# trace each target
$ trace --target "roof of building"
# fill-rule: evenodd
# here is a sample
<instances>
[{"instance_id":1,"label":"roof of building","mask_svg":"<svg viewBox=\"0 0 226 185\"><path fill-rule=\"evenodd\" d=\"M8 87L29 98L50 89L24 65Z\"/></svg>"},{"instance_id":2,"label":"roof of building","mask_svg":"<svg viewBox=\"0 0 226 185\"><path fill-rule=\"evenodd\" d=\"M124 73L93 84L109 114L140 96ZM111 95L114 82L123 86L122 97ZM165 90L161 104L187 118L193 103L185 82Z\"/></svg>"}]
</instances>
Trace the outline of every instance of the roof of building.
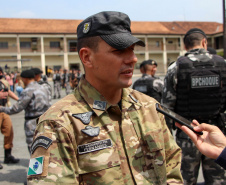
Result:
<instances>
[{"instance_id":1,"label":"roof of building","mask_svg":"<svg viewBox=\"0 0 226 185\"><path fill-rule=\"evenodd\" d=\"M77 20L53 19L33 19L11 18L0 18L0 34L9 34L13 33L30 34L76 34L77 27L81 20ZM215 34L223 32L223 24L215 22L189 22L187 21L183 22L179 21L169 22L159 22L137 21L132 21L131 25L132 33L135 34L152 34L156 35L159 34L163 35L168 34L178 34L182 35L186 33L190 29L196 27L201 29L208 35Z\"/></svg>"}]
</instances>

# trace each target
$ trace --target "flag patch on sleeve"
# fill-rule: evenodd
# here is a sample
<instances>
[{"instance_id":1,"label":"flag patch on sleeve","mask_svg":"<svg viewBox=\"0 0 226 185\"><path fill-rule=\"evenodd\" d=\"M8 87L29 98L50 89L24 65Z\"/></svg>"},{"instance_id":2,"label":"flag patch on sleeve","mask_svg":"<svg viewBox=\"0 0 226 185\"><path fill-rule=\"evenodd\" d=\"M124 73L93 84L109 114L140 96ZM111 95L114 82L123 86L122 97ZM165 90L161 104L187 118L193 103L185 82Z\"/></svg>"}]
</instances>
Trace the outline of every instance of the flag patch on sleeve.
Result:
<instances>
[{"instance_id":1,"label":"flag patch on sleeve","mask_svg":"<svg viewBox=\"0 0 226 185\"><path fill-rule=\"evenodd\" d=\"M42 156L43 157L31 158L29 164L28 175L35 175L42 174L43 170L43 163L44 157Z\"/></svg>"}]
</instances>

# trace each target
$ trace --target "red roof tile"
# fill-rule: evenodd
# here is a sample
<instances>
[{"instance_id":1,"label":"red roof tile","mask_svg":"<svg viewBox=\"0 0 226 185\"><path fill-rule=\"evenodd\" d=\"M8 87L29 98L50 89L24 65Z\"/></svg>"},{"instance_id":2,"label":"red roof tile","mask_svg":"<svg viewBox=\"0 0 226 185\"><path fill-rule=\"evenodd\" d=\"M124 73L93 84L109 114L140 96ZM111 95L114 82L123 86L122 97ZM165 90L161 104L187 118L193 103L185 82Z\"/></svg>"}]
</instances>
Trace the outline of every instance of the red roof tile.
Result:
<instances>
[{"instance_id":1,"label":"red roof tile","mask_svg":"<svg viewBox=\"0 0 226 185\"><path fill-rule=\"evenodd\" d=\"M53 19L29 19L7 18L0 18L0 33L4 33L9 34L9 33L34 34L75 34L77 27L81 20L75 20ZM184 34L190 29L196 27L201 29L207 34L214 34L218 33L223 32L223 25L219 23L215 22L179 22L181 21L175 22L154 22L132 21L131 25L132 33L135 34L151 34L155 35L158 34L162 35L171 34Z\"/></svg>"}]
</instances>

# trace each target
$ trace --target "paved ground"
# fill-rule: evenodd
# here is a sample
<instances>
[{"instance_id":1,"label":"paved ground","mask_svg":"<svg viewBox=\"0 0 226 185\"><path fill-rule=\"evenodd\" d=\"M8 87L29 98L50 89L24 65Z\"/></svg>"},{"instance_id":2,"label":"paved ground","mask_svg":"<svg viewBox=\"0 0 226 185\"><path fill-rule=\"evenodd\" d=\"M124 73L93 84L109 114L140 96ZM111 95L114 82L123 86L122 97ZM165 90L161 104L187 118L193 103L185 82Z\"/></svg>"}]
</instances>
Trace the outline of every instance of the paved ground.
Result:
<instances>
[{"instance_id":1,"label":"paved ground","mask_svg":"<svg viewBox=\"0 0 226 185\"><path fill-rule=\"evenodd\" d=\"M14 146L12 152L12 153L15 157L20 158L20 162L17 164L3 164L3 168L0 172L0 185L23 185L26 180L26 176L29 162L29 157L30 157L27 149L27 145L25 141L24 126L24 111L23 111L19 113L11 116L12 121L14 130ZM0 148L2 148L0 151L0 163L3 163L4 159L4 150L2 146L3 140L3 136L4 135L0 134ZM198 182L203 182L203 178L201 174L200 175ZM66 92L62 90L62 96L64 96ZM57 101L59 100L53 100L53 103ZM134 80L137 78L135 76ZM14 103L14 101L11 102Z\"/></svg>"}]
</instances>

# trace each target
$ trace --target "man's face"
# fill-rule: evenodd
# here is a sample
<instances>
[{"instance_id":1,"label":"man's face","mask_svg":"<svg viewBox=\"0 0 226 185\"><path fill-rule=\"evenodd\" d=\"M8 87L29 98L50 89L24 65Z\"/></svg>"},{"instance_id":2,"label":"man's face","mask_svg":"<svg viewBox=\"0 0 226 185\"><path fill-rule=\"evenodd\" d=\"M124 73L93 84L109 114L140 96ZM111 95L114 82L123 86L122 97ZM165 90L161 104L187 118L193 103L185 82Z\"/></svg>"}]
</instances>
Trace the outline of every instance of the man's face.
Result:
<instances>
[{"instance_id":1,"label":"man's face","mask_svg":"<svg viewBox=\"0 0 226 185\"><path fill-rule=\"evenodd\" d=\"M157 66L156 65L152 65L151 74L151 76L154 76L157 70Z\"/></svg>"},{"instance_id":2,"label":"man's face","mask_svg":"<svg viewBox=\"0 0 226 185\"><path fill-rule=\"evenodd\" d=\"M145 66L146 68L146 74L150 75L154 77L155 74L157 70L157 66L155 65L147 65Z\"/></svg>"},{"instance_id":3,"label":"man's face","mask_svg":"<svg viewBox=\"0 0 226 185\"><path fill-rule=\"evenodd\" d=\"M137 58L134 53L134 45L122 50L118 50L112 47L105 42L105 41L101 40L98 45L98 47L97 51L91 50L90 59L91 61L92 59L92 65L93 63L91 70L89 70L93 78L88 81L95 87L103 87L117 89L128 87L133 84L132 83L132 77L135 63L137 62Z\"/></svg>"},{"instance_id":4,"label":"man's face","mask_svg":"<svg viewBox=\"0 0 226 185\"><path fill-rule=\"evenodd\" d=\"M28 79L26 78L21 77L21 80L23 81L25 88L28 84Z\"/></svg>"}]
</instances>

